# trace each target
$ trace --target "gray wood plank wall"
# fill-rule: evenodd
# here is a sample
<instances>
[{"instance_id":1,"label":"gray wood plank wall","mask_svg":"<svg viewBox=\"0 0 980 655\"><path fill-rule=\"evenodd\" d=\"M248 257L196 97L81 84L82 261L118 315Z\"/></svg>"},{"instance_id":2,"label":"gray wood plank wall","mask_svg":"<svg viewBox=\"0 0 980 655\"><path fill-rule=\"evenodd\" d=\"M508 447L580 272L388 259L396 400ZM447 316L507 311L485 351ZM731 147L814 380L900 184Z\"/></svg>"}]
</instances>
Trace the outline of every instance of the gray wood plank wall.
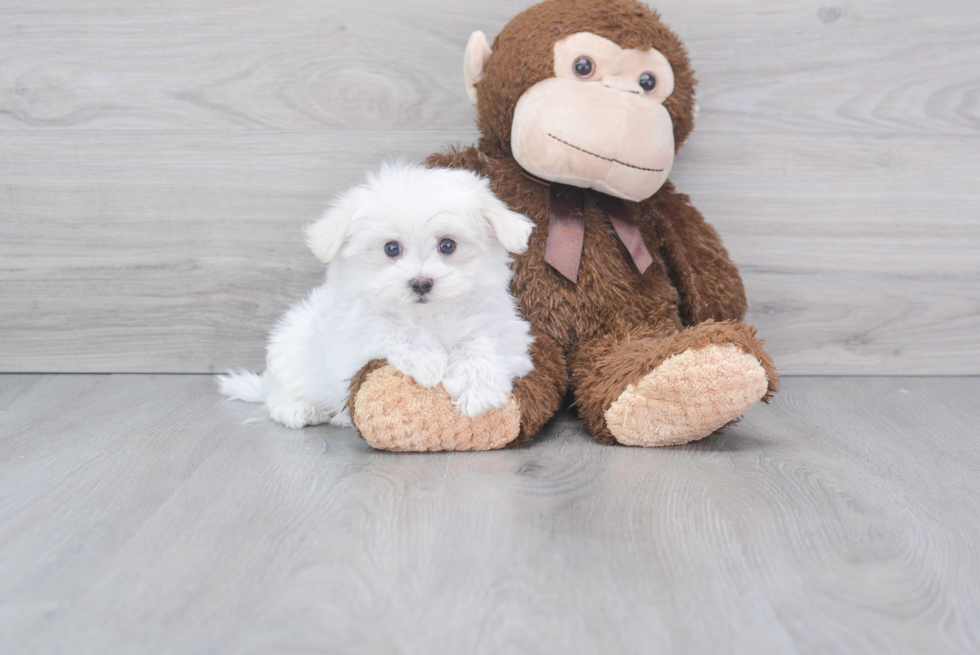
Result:
<instances>
[{"instance_id":1,"label":"gray wood plank wall","mask_svg":"<svg viewBox=\"0 0 980 655\"><path fill-rule=\"evenodd\" d=\"M491 38L528 0L321 1L273 0L193 2L23 0L0 5L0 371L114 371L205 372L239 365L262 368L264 335L280 312L319 280L323 269L301 244L300 229L330 197L387 157L420 158L451 143L474 141L473 113L461 85L461 55L469 32L482 28ZM717 226L743 272L756 322L784 374L978 374L980 368L980 4L974 0L704 1L663 0L657 8L688 45L699 80L700 125L680 155L672 178Z\"/></svg>"}]
</instances>

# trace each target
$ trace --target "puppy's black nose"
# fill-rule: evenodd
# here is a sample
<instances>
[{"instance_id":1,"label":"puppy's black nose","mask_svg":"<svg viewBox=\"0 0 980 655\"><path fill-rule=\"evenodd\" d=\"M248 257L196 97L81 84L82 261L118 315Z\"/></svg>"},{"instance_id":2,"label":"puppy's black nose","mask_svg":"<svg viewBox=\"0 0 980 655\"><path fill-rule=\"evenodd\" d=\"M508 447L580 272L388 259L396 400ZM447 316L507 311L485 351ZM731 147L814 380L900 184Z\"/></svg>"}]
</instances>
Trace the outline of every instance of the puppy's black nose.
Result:
<instances>
[{"instance_id":1,"label":"puppy's black nose","mask_svg":"<svg viewBox=\"0 0 980 655\"><path fill-rule=\"evenodd\" d=\"M410 286L414 292L420 296L423 296L430 292L433 287L434 283L431 278L415 278L410 281Z\"/></svg>"}]
</instances>

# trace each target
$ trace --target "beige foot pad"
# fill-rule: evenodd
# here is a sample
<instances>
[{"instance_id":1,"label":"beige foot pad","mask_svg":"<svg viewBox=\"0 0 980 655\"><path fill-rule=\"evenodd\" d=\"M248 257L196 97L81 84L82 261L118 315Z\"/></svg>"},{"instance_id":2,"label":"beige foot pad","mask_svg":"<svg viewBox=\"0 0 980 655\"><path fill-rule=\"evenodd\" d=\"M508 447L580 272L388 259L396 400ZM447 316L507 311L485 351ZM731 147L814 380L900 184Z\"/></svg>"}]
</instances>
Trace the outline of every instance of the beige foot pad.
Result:
<instances>
[{"instance_id":1,"label":"beige foot pad","mask_svg":"<svg viewBox=\"0 0 980 655\"><path fill-rule=\"evenodd\" d=\"M619 443L632 446L659 446L683 444L703 438L740 416L766 394L768 381L763 368L757 359L733 344L711 345L695 350L688 350L667 359L636 384L628 387L605 413L606 426Z\"/></svg>"},{"instance_id":2,"label":"beige foot pad","mask_svg":"<svg viewBox=\"0 0 980 655\"><path fill-rule=\"evenodd\" d=\"M417 452L421 451L486 450L501 448L518 437L520 426L520 413L513 395L507 405L472 418L463 415L456 408L450 396L441 386L427 389L387 365L369 373L354 399L354 414L357 427L363 438L374 448L392 451Z\"/></svg>"}]
</instances>

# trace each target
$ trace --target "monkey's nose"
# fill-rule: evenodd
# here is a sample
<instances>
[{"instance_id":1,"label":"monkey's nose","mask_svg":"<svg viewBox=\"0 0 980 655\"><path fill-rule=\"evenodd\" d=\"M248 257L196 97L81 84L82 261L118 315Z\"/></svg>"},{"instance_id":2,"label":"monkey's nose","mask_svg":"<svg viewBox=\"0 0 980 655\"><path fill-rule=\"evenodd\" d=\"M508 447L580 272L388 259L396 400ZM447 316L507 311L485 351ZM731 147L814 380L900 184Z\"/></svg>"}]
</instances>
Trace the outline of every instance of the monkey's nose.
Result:
<instances>
[{"instance_id":1,"label":"monkey's nose","mask_svg":"<svg viewBox=\"0 0 980 655\"><path fill-rule=\"evenodd\" d=\"M424 296L430 292L435 282L430 278L415 278L410 281L409 285L416 294L420 296Z\"/></svg>"},{"instance_id":2,"label":"monkey's nose","mask_svg":"<svg viewBox=\"0 0 980 655\"><path fill-rule=\"evenodd\" d=\"M608 89L636 94L642 94L635 80L619 76L606 75L599 82Z\"/></svg>"}]
</instances>

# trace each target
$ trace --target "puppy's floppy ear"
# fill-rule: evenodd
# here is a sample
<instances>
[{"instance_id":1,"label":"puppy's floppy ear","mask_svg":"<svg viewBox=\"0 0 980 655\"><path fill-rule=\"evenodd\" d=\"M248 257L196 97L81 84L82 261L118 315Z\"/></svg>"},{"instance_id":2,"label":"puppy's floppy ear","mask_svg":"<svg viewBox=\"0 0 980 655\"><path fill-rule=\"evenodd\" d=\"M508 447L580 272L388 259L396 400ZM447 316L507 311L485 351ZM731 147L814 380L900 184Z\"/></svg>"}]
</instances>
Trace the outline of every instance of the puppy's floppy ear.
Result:
<instances>
[{"instance_id":1,"label":"puppy's floppy ear","mask_svg":"<svg viewBox=\"0 0 980 655\"><path fill-rule=\"evenodd\" d=\"M325 263L331 261L339 252L345 243L348 235L348 230L353 219L353 208L346 197L342 197L326 210L319 220L306 226L304 231L306 244L316 257Z\"/></svg>"},{"instance_id":2,"label":"puppy's floppy ear","mask_svg":"<svg viewBox=\"0 0 980 655\"><path fill-rule=\"evenodd\" d=\"M512 211L490 190L489 184L484 181L481 187L481 214L492 229L496 238L509 252L517 254L524 252L527 248L530 235L535 226L533 222L523 215Z\"/></svg>"}]
</instances>

